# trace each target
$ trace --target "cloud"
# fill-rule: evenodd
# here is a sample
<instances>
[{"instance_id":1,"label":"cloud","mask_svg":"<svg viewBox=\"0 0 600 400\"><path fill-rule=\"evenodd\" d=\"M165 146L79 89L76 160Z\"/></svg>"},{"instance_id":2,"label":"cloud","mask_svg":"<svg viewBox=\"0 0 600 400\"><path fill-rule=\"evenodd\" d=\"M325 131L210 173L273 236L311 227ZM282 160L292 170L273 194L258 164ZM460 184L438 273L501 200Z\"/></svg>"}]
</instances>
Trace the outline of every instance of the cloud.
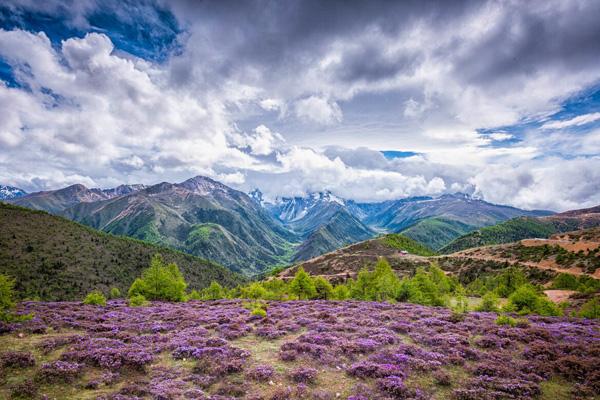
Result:
<instances>
[{"instance_id":1,"label":"cloud","mask_svg":"<svg viewBox=\"0 0 600 400\"><path fill-rule=\"evenodd\" d=\"M278 132L273 132L267 127L261 124L255 128L251 134L241 134L233 135L235 144L243 148L248 147L251 154L259 156L265 156L270 154L281 144L286 141Z\"/></svg>"},{"instance_id":2,"label":"cloud","mask_svg":"<svg viewBox=\"0 0 600 400\"><path fill-rule=\"evenodd\" d=\"M329 101L324 98L316 96L311 96L297 101L295 105L295 112L298 117L306 120L326 125L342 121L342 112L339 106L334 102Z\"/></svg>"},{"instance_id":3,"label":"cloud","mask_svg":"<svg viewBox=\"0 0 600 400\"><path fill-rule=\"evenodd\" d=\"M600 120L600 112L596 112L577 116L567 120L553 121L544 123L541 128L544 129L561 129L576 126L580 126L594 122Z\"/></svg>"},{"instance_id":4,"label":"cloud","mask_svg":"<svg viewBox=\"0 0 600 400\"><path fill-rule=\"evenodd\" d=\"M195 174L206 174L239 187L276 187L275 196L330 188L345 197L373 200L457 190L475 191L487 199L527 207L545 207L557 209L600 202L600 198L582 182L594 178L600 146L598 131L587 125L599 119L596 112L561 121L548 121L570 97L589 89L600 80L600 28L596 21L600 4L591 0L570 4L561 1L501 2L490 1L392 2L375 0L351 5L341 1L263 2L201 2L185 0L129 3L85 1L65 7L64 1L7 1L0 13L5 29L0 30L0 59L11 68L0 69L0 135L0 180L34 190L78 182L96 186L183 179ZM419 153L407 159L386 160L378 150L395 150ZM576 136L561 128L580 127ZM530 121L546 121L540 130Z\"/></svg>"},{"instance_id":5,"label":"cloud","mask_svg":"<svg viewBox=\"0 0 600 400\"><path fill-rule=\"evenodd\" d=\"M508 140L514 138L514 135L504 132L494 132L492 133L486 135L486 136L495 141L503 141Z\"/></svg>"},{"instance_id":6,"label":"cloud","mask_svg":"<svg viewBox=\"0 0 600 400\"><path fill-rule=\"evenodd\" d=\"M28 90L0 86L0 102L4 104L0 126L0 141L12 151L3 153L0 162L10 174L2 179L14 179L19 176L26 177L33 167L45 183L57 176L57 184L65 179L58 171L70 170L69 176L86 177L85 181L100 185L115 177L145 181L153 180L156 169L170 169L175 176L193 174L197 172L210 173L220 166L230 168L246 168L257 163L252 157L237 149L231 144L228 135L234 128L224 111L223 100L198 95L165 85L164 71L142 60L116 54L111 40L103 34L91 33L82 38L65 40L57 50L43 33L35 34L19 30L8 31L0 30L0 55L10 63L16 77ZM248 139L255 154L263 154L279 136L260 126ZM26 186L31 187L36 183L29 181Z\"/></svg>"}]
</instances>

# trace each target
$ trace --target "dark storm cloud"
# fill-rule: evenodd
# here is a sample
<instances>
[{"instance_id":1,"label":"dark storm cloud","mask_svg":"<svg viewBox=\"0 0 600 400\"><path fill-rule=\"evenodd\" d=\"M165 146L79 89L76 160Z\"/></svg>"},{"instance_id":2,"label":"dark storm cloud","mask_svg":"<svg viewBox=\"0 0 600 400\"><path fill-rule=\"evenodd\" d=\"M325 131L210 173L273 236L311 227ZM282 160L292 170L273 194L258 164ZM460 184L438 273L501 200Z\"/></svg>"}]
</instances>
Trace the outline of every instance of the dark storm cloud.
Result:
<instances>
[{"instance_id":1,"label":"dark storm cloud","mask_svg":"<svg viewBox=\"0 0 600 400\"><path fill-rule=\"evenodd\" d=\"M578 2L544 3L528 2L506 4L495 23L494 29L487 33L477 42L461 54L455 62L456 72L466 80L479 84L502 81L519 75L526 77L539 73L546 68L560 67L570 72L576 72L586 66L600 65L600 2L596 1Z\"/></svg>"},{"instance_id":2,"label":"dark storm cloud","mask_svg":"<svg viewBox=\"0 0 600 400\"><path fill-rule=\"evenodd\" d=\"M422 60L422 55L414 50L391 55L385 55L381 47L370 46L350 52L344 55L335 74L343 81L363 81L372 82L392 78L400 73L412 75Z\"/></svg>"},{"instance_id":3,"label":"dark storm cloud","mask_svg":"<svg viewBox=\"0 0 600 400\"><path fill-rule=\"evenodd\" d=\"M357 35L368 30L376 30L390 39L396 37L403 31L421 23L442 28L471 12L473 2L463 1L426 2L422 1L363 1L359 2L337 1L262 1L244 2L222 1L168 1L163 4L170 7L179 20L186 21L190 29L197 33L189 47L195 48L208 46L228 55L209 60L221 66L213 66L214 71L230 76L247 65L268 69L270 78L275 78L274 73L287 74L292 71L308 67L317 62L334 42L338 41L351 43ZM412 68L419 57L415 54L402 54L385 58L382 47L372 46L370 48L358 49L344 56L344 61L334 72L344 81L355 79L373 80L392 76L405 68ZM190 77L189 71L179 67Z\"/></svg>"}]
</instances>

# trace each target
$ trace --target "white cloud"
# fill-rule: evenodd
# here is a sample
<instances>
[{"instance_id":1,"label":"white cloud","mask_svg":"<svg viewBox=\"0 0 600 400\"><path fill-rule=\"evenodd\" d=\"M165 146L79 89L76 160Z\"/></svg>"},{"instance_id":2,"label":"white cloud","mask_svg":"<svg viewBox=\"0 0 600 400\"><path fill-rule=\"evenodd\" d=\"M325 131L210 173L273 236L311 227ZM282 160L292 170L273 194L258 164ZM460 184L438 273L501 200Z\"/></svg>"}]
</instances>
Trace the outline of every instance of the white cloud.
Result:
<instances>
[{"instance_id":1,"label":"white cloud","mask_svg":"<svg viewBox=\"0 0 600 400\"><path fill-rule=\"evenodd\" d=\"M337 103L328 100L322 97L314 96L310 96L310 97L298 100L295 105L295 112L298 117L303 119L325 125L329 125L337 122L341 122L342 118L342 112Z\"/></svg>"},{"instance_id":2,"label":"white cloud","mask_svg":"<svg viewBox=\"0 0 600 400\"><path fill-rule=\"evenodd\" d=\"M133 57L124 58L113 52L113 43L103 34L91 33L82 38L67 39L58 49L54 49L45 35L16 30L0 30L0 54L13 68L16 78L32 90L0 86L0 142L9 152L2 152L0 159L3 172L0 179L24 181L27 189L36 189L36 184L29 175L33 169L45 186L55 179L57 186L66 180L60 172L70 171L70 176L82 176L82 180L97 186L120 179L154 182L157 171L167 171L171 177L184 177L200 171L215 175L218 168L250 168L259 162L233 146L227 133L234 129L226 112L223 99L210 95L202 96L184 89L167 86L163 70ZM281 136L259 126L248 138L254 155L266 154Z\"/></svg>"},{"instance_id":3,"label":"white cloud","mask_svg":"<svg viewBox=\"0 0 600 400\"><path fill-rule=\"evenodd\" d=\"M575 126L579 126L594 122L600 120L600 112L595 112L582 115L566 120L555 121L547 122L541 126L542 129L561 129L570 127Z\"/></svg>"},{"instance_id":4,"label":"white cloud","mask_svg":"<svg viewBox=\"0 0 600 400\"><path fill-rule=\"evenodd\" d=\"M503 141L508 140L514 138L514 135L504 132L495 132L487 135L486 136L495 141Z\"/></svg>"}]
</instances>

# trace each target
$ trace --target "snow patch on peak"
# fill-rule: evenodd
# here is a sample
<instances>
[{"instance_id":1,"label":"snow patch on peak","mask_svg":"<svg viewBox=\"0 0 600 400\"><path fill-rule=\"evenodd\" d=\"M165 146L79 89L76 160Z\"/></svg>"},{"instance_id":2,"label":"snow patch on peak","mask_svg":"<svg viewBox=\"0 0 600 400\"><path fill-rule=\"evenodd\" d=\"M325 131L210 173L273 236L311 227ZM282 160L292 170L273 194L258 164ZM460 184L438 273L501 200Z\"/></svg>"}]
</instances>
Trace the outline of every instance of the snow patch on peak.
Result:
<instances>
[{"instance_id":1,"label":"snow patch on peak","mask_svg":"<svg viewBox=\"0 0 600 400\"><path fill-rule=\"evenodd\" d=\"M14 187L5 185L0 185L0 200L6 200L21 197L27 194L28 193L19 188Z\"/></svg>"}]
</instances>

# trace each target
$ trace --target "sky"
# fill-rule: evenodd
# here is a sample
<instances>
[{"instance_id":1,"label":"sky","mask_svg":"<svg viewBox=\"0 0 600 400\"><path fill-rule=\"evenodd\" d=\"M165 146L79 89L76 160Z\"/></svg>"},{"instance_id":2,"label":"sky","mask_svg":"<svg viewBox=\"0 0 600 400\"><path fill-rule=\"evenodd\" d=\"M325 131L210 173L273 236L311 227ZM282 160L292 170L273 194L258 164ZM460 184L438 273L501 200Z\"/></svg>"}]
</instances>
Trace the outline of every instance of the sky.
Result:
<instances>
[{"instance_id":1,"label":"sky","mask_svg":"<svg viewBox=\"0 0 600 400\"><path fill-rule=\"evenodd\" d=\"M243 191L259 188L268 199L326 190L356 201L380 201L411 196L463 192L493 202L529 209L565 210L600 205L600 1L491 1L243 1L3 0L0 4L0 182L30 191L55 189L76 183L105 188L125 183L178 182L197 175L206 175Z\"/></svg>"}]
</instances>

